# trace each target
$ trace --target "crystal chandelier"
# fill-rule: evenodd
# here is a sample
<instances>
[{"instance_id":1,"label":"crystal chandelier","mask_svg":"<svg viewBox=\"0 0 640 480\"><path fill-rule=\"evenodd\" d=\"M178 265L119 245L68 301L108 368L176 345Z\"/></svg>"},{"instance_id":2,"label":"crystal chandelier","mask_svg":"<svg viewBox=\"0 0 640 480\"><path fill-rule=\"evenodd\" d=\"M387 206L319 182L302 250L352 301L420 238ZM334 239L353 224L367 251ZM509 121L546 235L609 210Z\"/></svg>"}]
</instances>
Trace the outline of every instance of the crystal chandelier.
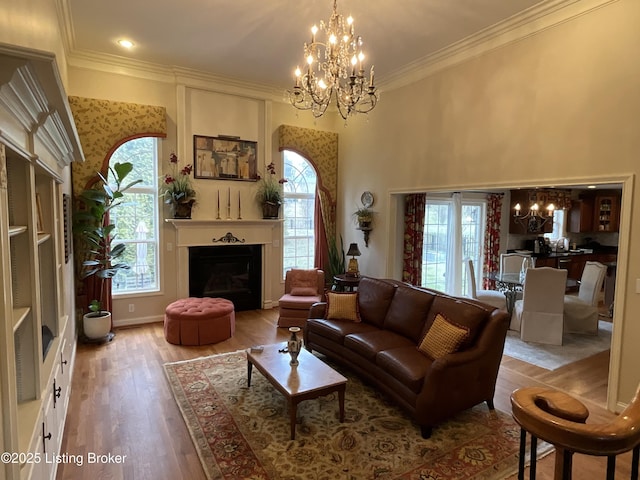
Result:
<instances>
[{"instance_id":1,"label":"crystal chandelier","mask_svg":"<svg viewBox=\"0 0 640 480\"><path fill-rule=\"evenodd\" d=\"M345 18L337 12L337 0L334 0L333 11L328 23L321 21L319 30L315 24L311 30L311 43L304 43L304 55L306 66L301 70L299 66L295 72L295 84L292 90L287 91L289 103L301 110L311 110L316 119L324 114L333 98L340 114L344 120L357 113L367 113L375 107L379 96L374 85L374 68L370 68L369 79L365 78L364 59L362 48L362 38L355 35L352 16ZM319 32L324 34L324 42L315 38Z\"/></svg>"}]
</instances>

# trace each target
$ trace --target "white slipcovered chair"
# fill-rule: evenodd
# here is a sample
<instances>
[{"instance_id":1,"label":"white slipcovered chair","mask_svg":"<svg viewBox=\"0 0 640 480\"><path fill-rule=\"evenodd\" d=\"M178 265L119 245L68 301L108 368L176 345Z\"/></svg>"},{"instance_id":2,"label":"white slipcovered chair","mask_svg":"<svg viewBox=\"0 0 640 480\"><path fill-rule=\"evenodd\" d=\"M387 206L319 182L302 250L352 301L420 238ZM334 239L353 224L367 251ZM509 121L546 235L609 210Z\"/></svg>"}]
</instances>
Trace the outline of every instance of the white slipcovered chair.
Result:
<instances>
[{"instance_id":1,"label":"white slipcovered chair","mask_svg":"<svg viewBox=\"0 0 640 480\"><path fill-rule=\"evenodd\" d=\"M471 298L475 299L482 302L500 309L506 310L506 298L504 293L496 290L485 290L476 288L476 281L475 272L472 259L466 259L467 281Z\"/></svg>"},{"instance_id":2,"label":"white slipcovered chair","mask_svg":"<svg viewBox=\"0 0 640 480\"><path fill-rule=\"evenodd\" d=\"M557 269L549 267L528 268L525 275L525 280L523 292L523 300L516 300L512 320L511 329L520 331L520 336L523 341L562 345L563 327L564 293L566 288L567 270Z\"/></svg>"},{"instance_id":3,"label":"white slipcovered chair","mask_svg":"<svg viewBox=\"0 0 640 480\"><path fill-rule=\"evenodd\" d=\"M606 273L607 267L603 264L598 262L586 261L584 269L581 278L578 295L565 295L564 300L564 328L566 333L587 333L598 334L598 321L599 317L598 308L599 295L601 291Z\"/></svg>"},{"instance_id":4,"label":"white slipcovered chair","mask_svg":"<svg viewBox=\"0 0 640 480\"><path fill-rule=\"evenodd\" d=\"M519 273L522 269L524 258L533 258L529 255L517 253L504 253L500 255L500 274L509 273Z\"/></svg>"}]
</instances>

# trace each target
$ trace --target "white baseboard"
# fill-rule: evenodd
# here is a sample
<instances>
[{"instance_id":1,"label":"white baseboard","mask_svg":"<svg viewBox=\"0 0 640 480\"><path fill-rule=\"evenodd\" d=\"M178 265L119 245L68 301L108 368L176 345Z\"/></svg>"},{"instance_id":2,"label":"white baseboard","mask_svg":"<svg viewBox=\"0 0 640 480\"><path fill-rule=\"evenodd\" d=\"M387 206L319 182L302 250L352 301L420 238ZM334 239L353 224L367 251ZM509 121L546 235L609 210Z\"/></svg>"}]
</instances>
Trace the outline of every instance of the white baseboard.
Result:
<instances>
[{"instance_id":1,"label":"white baseboard","mask_svg":"<svg viewBox=\"0 0 640 480\"><path fill-rule=\"evenodd\" d=\"M114 320L113 324L115 328L116 327L121 327L137 325L152 323L160 322L164 322L164 315L155 315L157 316L142 317L130 318L119 320Z\"/></svg>"}]
</instances>

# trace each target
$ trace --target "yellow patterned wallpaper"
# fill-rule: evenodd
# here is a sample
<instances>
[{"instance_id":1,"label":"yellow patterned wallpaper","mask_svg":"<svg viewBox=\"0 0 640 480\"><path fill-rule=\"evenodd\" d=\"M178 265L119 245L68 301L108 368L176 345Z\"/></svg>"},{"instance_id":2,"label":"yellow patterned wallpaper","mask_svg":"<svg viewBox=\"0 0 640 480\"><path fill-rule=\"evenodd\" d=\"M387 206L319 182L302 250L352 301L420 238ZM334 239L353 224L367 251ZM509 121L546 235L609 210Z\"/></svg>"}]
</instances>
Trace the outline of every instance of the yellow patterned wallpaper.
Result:
<instances>
[{"instance_id":1,"label":"yellow patterned wallpaper","mask_svg":"<svg viewBox=\"0 0 640 480\"><path fill-rule=\"evenodd\" d=\"M106 161L115 149L127 140L143 136L166 137L167 130L166 123L166 107L128 103L77 97L69 97L69 101L86 161L82 163L76 162L72 163L73 192L80 192L97 171L102 171Z\"/></svg>"},{"instance_id":2,"label":"yellow patterned wallpaper","mask_svg":"<svg viewBox=\"0 0 640 480\"><path fill-rule=\"evenodd\" d=\"M336 133L286 125L281 125L278 130L279 142L279 150L292 150L302 155L314 165L318 174L318 182L327 238L332 238L335 234L335 210L337 198L338 137Z\"/></svg>"}]
</instances>

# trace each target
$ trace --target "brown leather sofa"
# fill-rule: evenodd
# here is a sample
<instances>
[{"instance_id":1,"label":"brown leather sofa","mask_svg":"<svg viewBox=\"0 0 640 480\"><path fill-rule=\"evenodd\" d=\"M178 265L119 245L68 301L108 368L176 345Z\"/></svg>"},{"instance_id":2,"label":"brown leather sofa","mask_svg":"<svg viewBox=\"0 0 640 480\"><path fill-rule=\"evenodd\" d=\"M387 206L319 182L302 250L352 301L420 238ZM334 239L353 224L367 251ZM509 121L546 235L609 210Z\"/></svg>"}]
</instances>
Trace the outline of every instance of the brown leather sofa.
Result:
<instances>
[{"instance_id":1,"label":"brown leather sofa","mask_svg":"<svg viewBox=\"0 0 640 480\"><path fill-rule=\"evenodd\" d=\"M410 413L421 428L423 438L429 438L433 427L462 411L485 401L492 410L496 380L509 321L507 312L470 299L448 296L440 292L412 286L397 281L362 277L358 289L359 322L325 318L327 303L317 303L311 308L304 333L305 346L310 351L317 351L348 367L384 392ZM418 348L438 313L455 323L468 329L468 335L457 351L433 360Z\"/></svg>"}]
</instances>

